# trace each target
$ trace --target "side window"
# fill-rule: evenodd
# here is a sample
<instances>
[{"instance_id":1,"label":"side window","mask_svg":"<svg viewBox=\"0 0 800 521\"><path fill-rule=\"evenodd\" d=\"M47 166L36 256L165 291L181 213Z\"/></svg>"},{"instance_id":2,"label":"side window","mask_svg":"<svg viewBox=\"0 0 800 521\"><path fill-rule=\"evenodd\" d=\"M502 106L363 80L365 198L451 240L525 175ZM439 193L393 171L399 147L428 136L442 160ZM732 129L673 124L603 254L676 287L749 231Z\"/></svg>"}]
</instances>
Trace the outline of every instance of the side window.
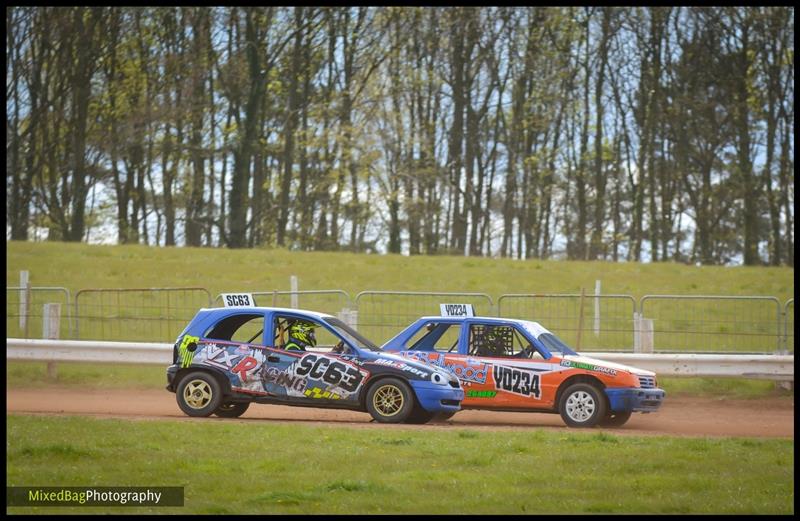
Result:
<instances>
[{"instance_id":1,"label":"side window","mask_svg":"<svg viewBox=\"0 0 800 521\"><path fill-rule=\"evenodd\" d=\"M274 347L281 349L304 351L324 352L343 353L347 351L347 346L340 338L317 321L309 319L299 319L295 317L275 315L273 332L275 336L273 343Z\"/></svg>"},{"instance_id":2,"label":"side window","mask_svg":"<svg viewBox=\"0 0 800 521\"><path fill-rule=\"evenodd\" d=\"M263 344L263 336L264 316L260 314L248 313L242 313L229 316L221 320L209 329L204 336L209 339L229 341L254 344Z\"/></svg>"},{"instance_id":3,"label":"side window","mask_svg":"<svg viewBox=\"0 0 800 521\"><path fill-rule=\"evenodd\" d=\"M527 339L518 328L515 328L515 337L518 341L519 349L515 350L515 356L518 357L531 359L539 361L545 360L541 353Z\"/></svg>"},{"instance_id":4,"label":"side window","mask_svg":"<svg viewBox=\"0 0 800 521\"><path fill-rule=\"evenodd\" d=\"M469 354L476 356L529 358L535 350L518 330L512 326L508 325L474 324L470 326L469 345Z\"/></svg>"},{"instance_id":5,"label":"side window","mask_svg":"<svg viewBox=\"0 0 800 521\"><path fill-rule=\"evenodd\" d=\"M460 324L430 322L417 331L406 344L406 349L411 350L437 351L454 353L458 353L458 344L461 328Z\"/></svg>"}]
</instances>

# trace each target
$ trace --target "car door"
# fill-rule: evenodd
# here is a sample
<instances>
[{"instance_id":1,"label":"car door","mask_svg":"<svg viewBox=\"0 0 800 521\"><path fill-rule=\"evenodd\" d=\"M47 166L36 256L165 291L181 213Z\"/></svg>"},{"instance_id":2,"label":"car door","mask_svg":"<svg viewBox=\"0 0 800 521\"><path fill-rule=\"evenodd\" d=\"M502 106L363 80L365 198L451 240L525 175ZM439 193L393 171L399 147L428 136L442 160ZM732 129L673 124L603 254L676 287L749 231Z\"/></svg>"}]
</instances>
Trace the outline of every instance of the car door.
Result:
<instances>
[{"instance_id":1,"label":"car door","mask_svg":"<svg viewBox=\"0 0 800 521\"><path fill-rule=\"evenodd\" d=\"M290 402L299 402L317 405L323 405L335 402L346 402L357 403L362 385L369 373L361 368L354 360L352 356L344 356L336 351L338 345L350 346L346 340L318 319L300 314L284 313L272 313L269 327L272 340L262 375L267 391ZM291 332L292 326L300 321L304 323L304 331L313 330L313 343L292 341Z\"/></svg>"},{"instance_id":2,"label":"car door","mask_svg":"<svg viewBox=\"0 0 800 521\"><path fill-rule=\"evenodd\" d=\"M465 399L462 406L481 408L522 409L550 408L552 402L551 392L546 392L544 387L549 381L549 375L558 368L548 361L523 329L511 322L492 322L477 319L468 321L467 328L464 332L464 363L469 366L485 366L486 378L480 382L465 382Z\"/></svg>"},{"instance_id":3,"label":"car door","mask_svg":"<svg viewBox=\"0 0 800 521\"><path fill-rule=\"evenodd\" d=\"M255 310L242 310L221 316L197 341L197 348L193 358L193 362L211 367L227 376L230 381L232 390L248 394L261 395L267 394L260 379L259 375L266 361L266 352L264 341L265 313Z\"/></svg>"},{"instance_id":4,"label":"car door","mask_svg":"<svg viewBox=\"0 0 800 521\"><path fill-rule=\"evenodd\" d=\"M423 321L416 331L405 342L401 355L410 357L448 369L458 377L464 387L465 393L485 386L489 377L489 366L484 362L466 354L465 345L468 322L463 319L445 318Z\"/></svg>"}]
</instances>

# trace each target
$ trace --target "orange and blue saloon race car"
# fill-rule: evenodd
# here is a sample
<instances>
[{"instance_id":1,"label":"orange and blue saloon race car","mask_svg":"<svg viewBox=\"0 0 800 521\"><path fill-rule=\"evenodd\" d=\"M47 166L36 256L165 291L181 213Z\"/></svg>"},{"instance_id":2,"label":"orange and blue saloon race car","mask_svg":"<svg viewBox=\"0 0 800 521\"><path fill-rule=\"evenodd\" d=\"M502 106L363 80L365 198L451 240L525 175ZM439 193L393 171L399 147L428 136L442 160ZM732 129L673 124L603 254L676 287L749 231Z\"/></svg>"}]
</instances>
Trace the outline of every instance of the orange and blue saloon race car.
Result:
<instances>
[{"instance_id":1,"label":"orange and blue saloon race car","mask_svg":"<svg viewBox=\"0 0 800 521\"><path fill-rule=\"evenodd\" d=\"M658 388L654 372L582 356L575 352L555 335L536 321L475 316L471 306L463 304L441 304L442 316L421 317L381 347L388 351L393 351L405 357L437 365L449 370L459 378L465 391L461 409L484 409L519 412L523 411L558 413L569 427L620 426L627 422L634 412L648 413L657 411L665 399L665 391Z\"/></svg>"},{"instance_id":2,"label":"orange and blue saloon race car","mask_svg":"<svg viewBox=\"0 0 800 521\"><path fill-rule=\"evenodd\" d=\"M459 410L465 394L457 378L448 371L434 365L409 359L384 351L337 317L313 311L255 306L252 294L222 294L226 307L201 309L178 336L173 349L173 362L167 369L167 390L175 393L178 406L187 416L200 417L214 415L222 417L239 417L254 403L344 409L368 412L375 421L386 423L424 423L440 415L451 415Z\"/></svg>"}]
</instances>

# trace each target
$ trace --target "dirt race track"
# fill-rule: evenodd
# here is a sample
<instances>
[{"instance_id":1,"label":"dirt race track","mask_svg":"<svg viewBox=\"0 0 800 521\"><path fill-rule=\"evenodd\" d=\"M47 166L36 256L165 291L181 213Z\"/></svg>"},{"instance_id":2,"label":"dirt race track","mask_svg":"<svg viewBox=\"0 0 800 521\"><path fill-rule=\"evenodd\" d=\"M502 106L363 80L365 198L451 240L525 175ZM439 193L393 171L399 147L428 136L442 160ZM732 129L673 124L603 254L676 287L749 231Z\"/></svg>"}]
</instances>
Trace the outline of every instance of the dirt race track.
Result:
<instances>
[{"instance_id":1,"label":"dirt race track","mask_svg":"<svg viewBox=\"0 0 800 521\"><path fill-rule=\"evenodd\" d=\"M384 425L373 423L367 413L335 410L255 404L238 420L211 418L188 418L178 408L174 395L165 390L85 390L49 388L45 389L7 389L7 413L58 415L74 415L134 419L166 419L187 421L292 422L323 425L358 426L374 428L429 429L465 428L484 430L544 428L550 430L568 431L558 414L516 413L485 411L461 411L448 422L423 425ZM750 400L739 400L707 398L667 398L659 412L651 414L634 414L624 427L603 430L617 434L646 435L771 437L794 438L794 397Z\"/></svg>"}]
</instances>

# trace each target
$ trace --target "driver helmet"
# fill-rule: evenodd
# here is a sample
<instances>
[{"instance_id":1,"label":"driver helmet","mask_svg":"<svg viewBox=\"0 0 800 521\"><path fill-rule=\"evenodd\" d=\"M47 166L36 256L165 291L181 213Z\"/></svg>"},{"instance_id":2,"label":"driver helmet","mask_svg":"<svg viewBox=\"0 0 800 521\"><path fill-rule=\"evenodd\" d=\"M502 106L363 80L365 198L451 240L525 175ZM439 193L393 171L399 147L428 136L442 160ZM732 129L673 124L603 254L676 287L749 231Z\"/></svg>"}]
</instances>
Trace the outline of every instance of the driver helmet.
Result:
<instances>
[{"instance_id":1,"label":"driver helmet","mask_svg":"<svg viewBox=\"0 0 800 521\"><path fill-rule=\"evenodd\" d=\"M313 324L304 320L295 320L289 328L289 336L304 347L309 347L307 346L315 347L317 343L315 336L315 328Z\"/></svg>"},{"instance_id":2,"label":"driver helmet","mask_svg":"<svg viewBox=\"0 0 800 521\"><path fill-rule=\"evenodd\" d=\"M503 340L503 336L501 330L501 326L488 326L484 337L488 348L491 353L495 355L501 355L505 353L505 348Z\"/></svg>"}]
</instances>

